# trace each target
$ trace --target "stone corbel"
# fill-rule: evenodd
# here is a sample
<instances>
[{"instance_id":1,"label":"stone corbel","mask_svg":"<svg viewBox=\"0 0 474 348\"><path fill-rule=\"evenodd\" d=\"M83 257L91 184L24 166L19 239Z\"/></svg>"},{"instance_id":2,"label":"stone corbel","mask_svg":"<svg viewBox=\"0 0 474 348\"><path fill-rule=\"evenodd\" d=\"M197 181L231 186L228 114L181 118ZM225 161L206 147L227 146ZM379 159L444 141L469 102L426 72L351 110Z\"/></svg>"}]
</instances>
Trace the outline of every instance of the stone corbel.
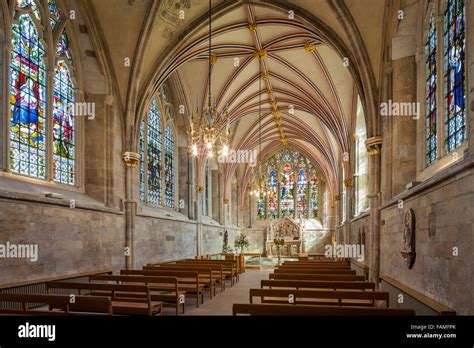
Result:
<instances>
[{"instance_id":1,"label":"stone corbel","mask_svg":"<svg viewBox=\"0 0 474 348\"><path fill-rule=\"evenodd\" d=\"M381 154L382 140L382 136L376 136L366 140L365 143L367 150L368 154L372 156Z\"/></svg>"},{"instance_id":2,"label":"stone corbel","mask_svg":"<svg viewBox=\"0 0 474 348\"><path fill-rule=\"evenodd\" d=\"M138 164L140 161L140 154L135 152L129 151L127 151L122 153L122 159L126 166L130 168L135 168Z\"/></svg>"},{"instance_id":3,"label":"stone corbel","mask_svg":"<svg viewBox=\"0 0 474 348\"><path fill-rule=\"evenodd\" d=\"M346 188L351 188L353 184L353 182L351 178L346 179L344 180L344 184Z\"/></svg>"}]
</instances>

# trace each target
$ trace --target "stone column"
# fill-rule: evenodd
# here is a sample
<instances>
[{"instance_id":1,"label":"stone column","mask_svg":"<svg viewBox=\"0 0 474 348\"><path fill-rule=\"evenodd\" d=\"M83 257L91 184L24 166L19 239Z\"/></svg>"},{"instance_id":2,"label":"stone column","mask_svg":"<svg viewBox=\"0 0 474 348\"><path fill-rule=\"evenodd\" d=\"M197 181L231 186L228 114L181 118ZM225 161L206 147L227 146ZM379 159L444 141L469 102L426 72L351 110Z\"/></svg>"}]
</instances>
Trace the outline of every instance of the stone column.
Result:
<instances>
[{"instance_id":1,"label":"stone column","mask_svg":"<svg viewBox=\"0 0 474 348\"><path fill-rule=\"evenodd\" d=\"M381 156L382 136L376 136L366 140L366 145L369 156L369 192L368 196L370 204L370 238L369 271L369 280L376 283L377 286L379 284L380 256L380 190L381 168Z\"/></svg>"},{"instance_id":2,"label":"stone column","mask_svg":"<svg viewBox=\"0 0 474 348\"><path fill-rule=\"evenodd\" d=\"M346 218L344 232L345 234L344 239L345 243L350 243L350 222L353 215L352 212L353 189L353 182L351 178L349 178L344 180L344 184L346 189L346 207L345 205L346 213Z\"/></svg>"},{"instance_id":3,"label":"stone column","mask_svg":"<svg viewBox=\"0 0 474 348\"><path fill-rule=\"evenodd\" d=\"M124 204L125 225L125 245L124 249L125 265L125 269L135 269L134 253L135 251L134 244L134 239L135 219L138 203L134 198L134 188L136 184L134 170L140 162L140 154L132 151L126 151L122 153L122 159L125 164L125 190L126 188Z\"/></svg>"},{"instance_id":4,"label":"stone column","mask_svg":"<svg viewBox=\"0 0 474 348\"><path fill-rule=\"evenodd\" d=\"M196 252L197 256L200 256L202 252L202 204L204 192L204 187L200 186L196 186L196 222L197 220L196 229Z\"/></svg>"}]
</instances>

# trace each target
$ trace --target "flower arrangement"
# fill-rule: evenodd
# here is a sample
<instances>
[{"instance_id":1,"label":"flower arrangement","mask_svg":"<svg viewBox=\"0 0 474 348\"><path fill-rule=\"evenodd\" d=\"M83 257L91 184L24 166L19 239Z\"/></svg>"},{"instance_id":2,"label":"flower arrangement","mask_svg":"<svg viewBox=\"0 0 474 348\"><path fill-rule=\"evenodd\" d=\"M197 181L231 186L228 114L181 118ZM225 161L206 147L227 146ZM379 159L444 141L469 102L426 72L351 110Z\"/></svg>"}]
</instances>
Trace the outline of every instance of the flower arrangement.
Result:
<instances>
[{"instance_id":1,"label":"flower arrangement","mask_svg":"<svg viewBox=\"0 0 474 348\"><path fill-rule=\"evenodd\" d=\"M240 248L240 252L242 255L244 247L245 248L248 248L249 244L249 241L247 236L245 233L241 232L235 240L234 244L236 248Z\"/></svg>"}]
</instances>

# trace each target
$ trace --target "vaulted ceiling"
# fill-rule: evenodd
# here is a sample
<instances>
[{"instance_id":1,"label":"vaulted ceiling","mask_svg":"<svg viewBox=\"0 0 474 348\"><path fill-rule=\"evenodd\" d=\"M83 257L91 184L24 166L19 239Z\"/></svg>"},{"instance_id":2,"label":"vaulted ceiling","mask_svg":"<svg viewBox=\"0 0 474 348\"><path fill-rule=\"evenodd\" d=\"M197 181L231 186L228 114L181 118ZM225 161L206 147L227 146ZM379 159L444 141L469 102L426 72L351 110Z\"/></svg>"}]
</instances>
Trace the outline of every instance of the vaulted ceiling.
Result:
<instances>
[{"instance_id":1,"label":"vaulted ceiling","mask_svg":"<svg viewBox=\"0 0 474 348\"><path fill-rule=\"evenodd\" d=\"M218 58L212 66L211 92L220 113L227 109L229 113L233 149L261 150L261 159L268 157L285 143L305 153L318 165L323 176L334 186L341 171L342 153L348 152L354 125L357 98L360 93L360 81L354 79L351 69L355 62L345 58L351 56L337 50L323 33L331 32L350 49L354 39L346 23L339 18L338 11L345 10L353 23L352 29L362 38L362 47L367 55L367 62L375 85L380 71L384 1L360 0L333 1L329 0L299 0L288 2L279 1L275 7L272 1L251 2L247 1L213 1L212 40L212 55ZM188 111L206 103L208 83L208 1L173 1L150 2L146 0L120 1L113 7L104 1L90 0L110 56L122 106L131 109L130 101L135 99L137 104L146 103L147 91L155 89L169 77L175 80ZM320 32L309 27L299 16L300 11L316 17L324 30ZM134 69L124 67L123 59L130 56L133 64L140 65ZM251 167L240 168L244 182L249 179ZM230 165L226 167L226 175L233 176L238 166ZM367 17L364 12L369 6L373 15ZM186 15L179 19L180 9Z\"/></svg>"}]
</instances>

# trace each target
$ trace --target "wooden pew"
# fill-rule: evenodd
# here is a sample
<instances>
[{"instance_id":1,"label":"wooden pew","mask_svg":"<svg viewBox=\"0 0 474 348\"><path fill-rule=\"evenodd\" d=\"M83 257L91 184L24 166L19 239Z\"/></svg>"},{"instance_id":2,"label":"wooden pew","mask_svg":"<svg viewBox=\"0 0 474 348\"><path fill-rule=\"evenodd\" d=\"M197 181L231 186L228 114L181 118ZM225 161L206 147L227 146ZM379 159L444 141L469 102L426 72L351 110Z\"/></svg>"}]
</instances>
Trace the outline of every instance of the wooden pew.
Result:
<instances>
[{"instance_id":1,"label":"wooden pew","mask_svg":"<svg viewBox=\"0 0 474 348\"><path fill-rule=\"evenodd\" d=\"M118 284L140 284L149 285L150 289L150 296L152 301L158 301L163 302L164 307L170 306L176 308L176 315L179 315L179 308L182 307L183 315L185 311L185 298L186 292L181 289L176 281L176 278L163 275L156 277L149 277L141 275L98 275L89 277L89 281L114 282ZM136 297L143 297L139 293ZM135 295L130 295L131 297L135 297ZM197 285L199 286L199 280ZM199 300L198 303L199 308Z\"/></svg>"},{"instance_id":2,"label":"wooden pew","mask_svg":"<svg viewBox=\"0 0 474 348\"><path fill-rule=\"evenodd\" d=\"M325 305L348 306L375 306L375 301L383 301L386 309L389 307L389 293L376 291L355 291L333 290L307 290L285 289L249 289L250 303L253 303L253 297L261 297L261 303L299 304L308 305ZM345 300L353 300L348 302Z\"/></svg>"},{"instance_id":3,"label":"wooden pew","mask_svg":"<svg viewBox=\"0 0 474 348\"><path fill-rule=\"evenodd\" d=\"M199 307L200 298L202 304L204 301L204 285L200 283L199 274L196 272L153 272L153 273L141 270L121 270L120 275L106 276L95 276L90 278L90 280L103 281L115 281L123 283L129 282L132 283L140 283L147 284L153 287L152 295L152 299L157 300L160 296L163 298L159 301L174 303L178 315L178 308L180 304L185 305L179 298L180 295L186 296L190 293L196 296L196 306ZM172 286L168 286L161 280L164 278L176 278L178 283L178 288L176 289ZM157 294L158 288L163 294ZM168 294L171 290L172 294Z\"/></svg>"},{"instance_id":4,"label":"wooden pew","mask_svg":"<svg viewBox=\"0 0 474 348\"><path fill-rule=\"evenodd\" d=\"M210 292L210 296L211 300L216 293L216 286L218 283L222 293L225 288L225 282L223 270L223 265L196 265L166 264L164 265L154 266L148 265L143 267L143 270L154 271L162 270L163 271L169 270L170 271L195 271L199 273L200 280L205 286L206 291Z\"/></svg>"},{"instance_id":5,"label":"wooden pew","mask_svg":"<svg viewBox=\"0 0 474 348\"><path fill-rule=\"evenodd\" d=\"M181 263L185 262L189 263L191 262L195 263L214 264L220 264L224 266L224 271L228 270L232 272L232 276L235 281L233 281L233 284L239 280L240 269L240 265L238 261L235 259L218 260L206 259L198 260L200 259L187 259L183 261L178 261L178 263Z\"/></svg>"},{"instance_id":6,"label":"wooden pew","mask_svg":"<svg viewBox=\"0 0 474 348\"><path fill-rule=\"evenodd\" d=\"M118 284L70 282L53 281L45 283L48 292L50 295L53 289L63 289L76 290L81 296L84 291L89 291L92 296L102 296L111 297L113 309L115 314L138 315L148 315L150 316L158 314L162 315L163 302L152 299L151 292L151 288L147 285L130 285Z\"/></svg>"},{"instance_id":7,"label":"wooden pew","mask_svg":"<svg viewBox=\"0 0 474 348\"><path fill-rule=\"evenodd\" d=\"M347 264L282 264L276 267L279 268L292 268L290 269L297 268L315 268L336 269L350 269L350 266Z\"/></svg>"},{"instance_id":8,"label":"wooden pew","mask_svg":"<svg viewBox=\"0 0 474 348\"><path fill-rule=\"evenodd\" d=\"M287 274L335 274L356 275L356 271L354 270L342 269L288 269L285 268L281 269L275 269L274 272L276 274L280 273Z\"/></svg>"},{"instance_id":9,"label":"wooden pew","mask_svg":"<svg viewBox=\"0 0 474 348\"><path fill-rule=\"evenodd\" d=\"M177 266L190 266L192 265L202 267L217 266L222 266L222 270L224 278L224 280L229 280L232 287L237 280L238 275L237 270L233 261L215 260L196 260L192 260L178 261L174 264Z\"/></svg>"},{"instance_id":10,"label":"wooden pew","mask_svg":"<svg viewBox=\"0 0 474 348\"><path fill-rule=\"evenodd\" d=\"M347 262L331 261L324 261L326 262L318 261L285 261L280 265L286 265L284 266L291 265L302 265L321 266L349 266L351 265Z\"/></svg>"},{"instance_id":11,"label":"wooden pew","mask_svg":"<svg viewBox=\"0 0 474 348\"><path fill-rule=\"evenodd\" d=\"M150 270L157 268L163 268L174 269L178 270L181 268L192 268L197 270L200 272L205 269L205 276L207 276L207 270L211 269L212 278L220 287L222 293L225 289L225 285L226 275L231 274L231 270L226 266L220 264L210 263L206 263L188 262L184 260L176 260L176 261L164 263L156 264L155 263L149 264L143 267L143 269ZM211 293L211 299L212 297L212 291ZM214 293L215 296L215 290Z\"/></svg>"},{"instance_id":12,"label":"wooden pew","mask_svg":"<svg viewBox=\"0 0 474 348\"><path fill-rule=\"evenodd\" d=\"M297 280L303 280L326 281L366 281L364 276L351 275L341 274L310 274L288 273L272 273L268 275L270 280L274 279Z\"/></svg>"},{"instance_id":13,"label":"wooden pew","mask_svg":"<svg viewBox=\"0 0 474 348\"><path fill-rule=\"evenodd\" d=\"M339 289L342 290L358 290L367 291L365 290L375 291L375 283L362 282L340 281L315 281L307 280L309 281L301 280L261 280L261 288L269 287L270 289L275 288L283 288L306 289L331 289L335 290Z\"/></svg>"},{"instance_id":14,"label":"wooden pew","mask_svg":"<svg viewBox=\"0 0 474 348\"><path fill-rule=\"evenodd\" d=\"M348 316L415 316L415 311L411 309L378 308L372 307L336 306L302 305L278 304L239 304L233 304L233 314L234 316L242 314L254 316L336 316L334 315Z\"/></svg>"},{"instance_id":15,"label":"wooden pew","mask_svg":"<svg viewBox=\"0 0 474 348\"><path fill-rule=\"evenodd\" d=\"M114 315L114 303L110 297L92 296L74 296L74 302L71 301L71 296L63 294L59 295L45 294L22 294L0 293L0 301L17 303L21 304L22 309L1 309L0 313L7 315L47 315L76 314L77 311L83 312L100 313L104 313L110 315ZM49 305L49 311L43 310L30 309L29 304ZM63 312L52 311L52 308L61 309Z\"/></svg>"}]
</instances>

